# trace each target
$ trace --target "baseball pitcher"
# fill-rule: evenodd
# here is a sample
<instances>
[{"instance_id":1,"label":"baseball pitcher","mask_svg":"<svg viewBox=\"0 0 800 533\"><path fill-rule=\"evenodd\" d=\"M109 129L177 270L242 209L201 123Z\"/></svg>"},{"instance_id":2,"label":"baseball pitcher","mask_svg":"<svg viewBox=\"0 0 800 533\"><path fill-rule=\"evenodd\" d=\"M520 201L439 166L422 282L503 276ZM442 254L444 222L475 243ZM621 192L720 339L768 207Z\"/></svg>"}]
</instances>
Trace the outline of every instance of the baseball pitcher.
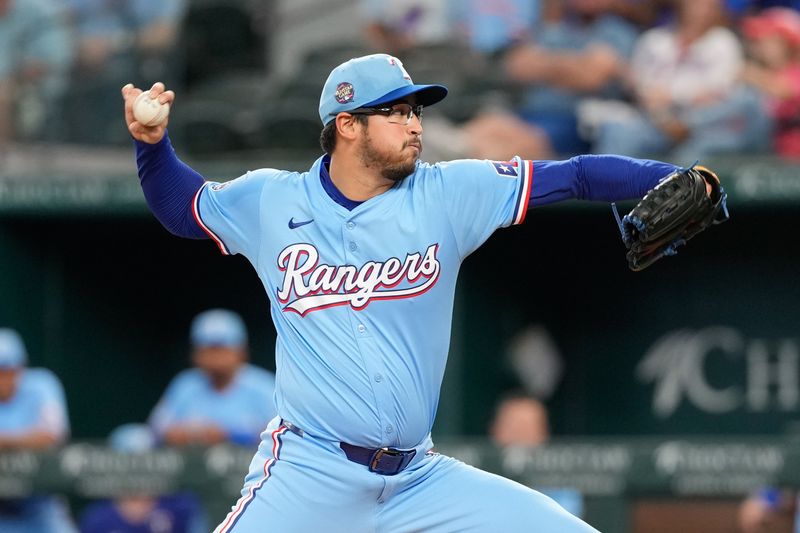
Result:
<instances>
[{"instance_id":1,"label":"baseball pitcher","mask_svg":"<svg viewBox=\"0 0 800 533\"><path fill-rule=\"evenodd\" d=\"M691 226L690 232L717 216L725 196L711 171L683 170L663 162L606 155L585 155L562 161L531 161L518 156L509 161L462 160L432 164L421 162L424 108L444 99L448 90L441 85L415 85L399 59L383 53L348 60L331 71L319 100L323 154L305 173L263 168L223 183L209 182L178 159L166 134L167 121L147 128L135 120L131 106L141 90L130 85L123 87L126 122L134 139L141 186L151 210L169 231L186 238L211 238L223 254L243 254L253 264L268 295L276 331L276 417L265 430L238 500L216 531L242 533L274 531L379 532L506 532L573 533L596 531L537 491L434 452L431 437L447 355L456 282L460 263L499 228L522 223L529 208L569 199L614 200L640 198L660 184L677 183L676 191L702 189L702 197L660 191L659 202L687 203L684 215L702 210L703 217L689 215L675 222L667 215L651 220L652 209L631 213L620 224L626 245L640 267L685 236L673 228ZM157 82L150 91L161 103L174 104L175 95ZM666 225L669 231L648 231Z\"/></svg>"}]
</instances>

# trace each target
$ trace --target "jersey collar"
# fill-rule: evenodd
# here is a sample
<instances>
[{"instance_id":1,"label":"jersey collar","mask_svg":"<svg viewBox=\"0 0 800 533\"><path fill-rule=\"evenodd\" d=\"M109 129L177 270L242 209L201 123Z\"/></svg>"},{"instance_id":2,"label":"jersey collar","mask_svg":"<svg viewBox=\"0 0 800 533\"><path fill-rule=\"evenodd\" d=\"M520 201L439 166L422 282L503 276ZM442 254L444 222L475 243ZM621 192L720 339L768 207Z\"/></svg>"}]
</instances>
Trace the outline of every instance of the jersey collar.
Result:
<instances>
[{"instance_id":1,"label":"jersey collar","mask_svg":"<svg viewBox=\"0 0 800 533\"><path fill-rule=\"evenodd\" d=\"M323 187L328 196L338 204L351 211L364 202L362 201L355 201L350 199L343 195L333 182L329 175L330 153L323 156L320 165L320 180Z\"/></svg>"}]
</instances>

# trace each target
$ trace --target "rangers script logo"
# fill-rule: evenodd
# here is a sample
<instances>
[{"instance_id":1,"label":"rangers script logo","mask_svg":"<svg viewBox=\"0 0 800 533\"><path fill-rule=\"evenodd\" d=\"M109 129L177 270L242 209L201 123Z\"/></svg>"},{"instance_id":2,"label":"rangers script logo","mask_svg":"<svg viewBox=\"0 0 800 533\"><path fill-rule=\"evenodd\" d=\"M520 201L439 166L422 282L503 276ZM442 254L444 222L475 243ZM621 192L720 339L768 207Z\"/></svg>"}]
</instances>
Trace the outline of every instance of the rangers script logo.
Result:
<instances>
[{"instance_id":1,"label":"rangers script logo","mask_svg":"<svg viewBox=\"0 0 800 533\"><path fill-rule=\"evenodd\" d=\"M277 295L280 302L284 305L283 312L293 311L303 316L309 312L334 306L348 304L355 310L361 310L374 300L409 298L424 293L437 283L441 267L437 258L438 244L430 245L424 253L407 254L403 261L395 257L390 258L384 262L369 261L358 268L352 265L335 266L319 263L319 252L312 244L299 243L288 246L278 255L278 267L284 274L283 284ZM403 281L407 282L403 287L397 288Z\"/></svg>"}]
</instances>

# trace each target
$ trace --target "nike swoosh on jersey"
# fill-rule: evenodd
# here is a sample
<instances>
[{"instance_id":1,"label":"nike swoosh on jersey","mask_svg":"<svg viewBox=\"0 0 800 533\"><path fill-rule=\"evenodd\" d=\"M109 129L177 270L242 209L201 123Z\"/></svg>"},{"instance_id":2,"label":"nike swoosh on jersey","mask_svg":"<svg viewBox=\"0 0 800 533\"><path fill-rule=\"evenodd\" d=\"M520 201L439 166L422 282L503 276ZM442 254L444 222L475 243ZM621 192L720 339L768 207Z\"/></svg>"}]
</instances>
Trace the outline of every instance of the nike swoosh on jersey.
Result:
<instances>
[{"instance_id":1,"label":"nike swoosh on jersey","mask_svg":"<svg viewBox=\"0 0 800 533\"><path fill-rule=\"evenodd\" d=\"M314 219L306 220L308 221L294 222L293 216L288 223L288 227L291 229L295 229L302 226L309 224L314 221Z\"/></svg>"}]
</instances>

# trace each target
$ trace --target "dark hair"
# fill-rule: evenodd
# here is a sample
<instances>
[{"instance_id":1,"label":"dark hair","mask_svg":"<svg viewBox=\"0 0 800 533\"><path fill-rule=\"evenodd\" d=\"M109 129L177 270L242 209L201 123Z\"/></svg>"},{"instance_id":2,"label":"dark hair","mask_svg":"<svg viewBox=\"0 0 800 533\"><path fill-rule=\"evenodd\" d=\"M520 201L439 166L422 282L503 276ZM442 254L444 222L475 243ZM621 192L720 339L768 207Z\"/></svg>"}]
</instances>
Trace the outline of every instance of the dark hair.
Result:
<instances>
[{"instance_id":1,"label":"dark hair","mask_svg":"<svg viewBox=\"0 0 800 533\"><path fill-rule=\"evenodd\" d=\"M333 152L336 146L336 123L335 119L327 123L323 128L320 135L320 146L325 153L330 154ZM355 114L353 116L357 123L367 124L368 116L366 115Z\"/></svg>"}]
</instances>

